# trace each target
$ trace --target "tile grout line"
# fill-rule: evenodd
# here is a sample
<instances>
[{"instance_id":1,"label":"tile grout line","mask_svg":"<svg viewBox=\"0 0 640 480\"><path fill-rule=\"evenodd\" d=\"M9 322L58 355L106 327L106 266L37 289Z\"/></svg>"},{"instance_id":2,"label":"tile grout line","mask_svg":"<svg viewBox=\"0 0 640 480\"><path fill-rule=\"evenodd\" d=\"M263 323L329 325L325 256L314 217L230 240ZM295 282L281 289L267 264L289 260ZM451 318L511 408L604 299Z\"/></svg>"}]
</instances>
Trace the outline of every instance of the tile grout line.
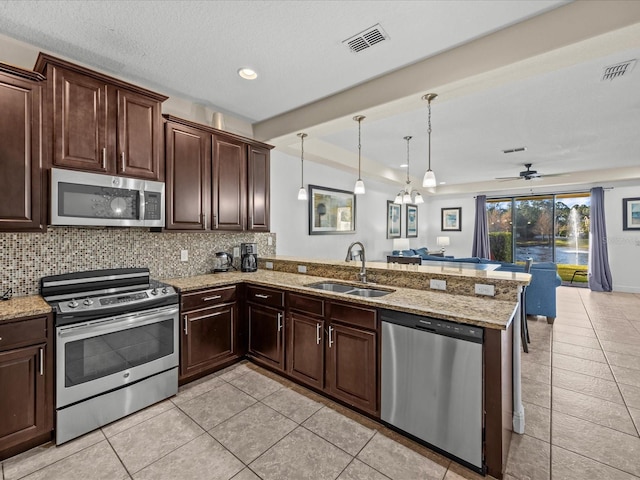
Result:
<instances>
[{"instance_id":1,"label":"tile grout line","mask_svg":"<svg viewBox=\"0 0 640 480\"><path fill-rule=\"evenodd\" d=\"M588 309L585 304L585 310L592 326L598 342L600 346L608 367L615 382L618 391L621 397L625 407L628 415L631 420L631 423L636 431L636 438L640 437L640 432L633 418L634 418L629 409L629 406L621 389L620 388L620 383L617 376L616 376L603 345L599 335L595 328L591 319L591 315ZM583 304L584 306L584 299Z\"/></svg>"},{"instance_id":2,"label":"tile grout line","mask_svg":"<svg viewBox=\"0 0 640 480\"><path fill-rule=\"evenodd\" d=\"M102 432L109 446L110 447L125 470L125 471L129 477L129 478L133 478L132 474L124 463L117 451L111 443L108 437Z\"/></svg>"}]
</instances>

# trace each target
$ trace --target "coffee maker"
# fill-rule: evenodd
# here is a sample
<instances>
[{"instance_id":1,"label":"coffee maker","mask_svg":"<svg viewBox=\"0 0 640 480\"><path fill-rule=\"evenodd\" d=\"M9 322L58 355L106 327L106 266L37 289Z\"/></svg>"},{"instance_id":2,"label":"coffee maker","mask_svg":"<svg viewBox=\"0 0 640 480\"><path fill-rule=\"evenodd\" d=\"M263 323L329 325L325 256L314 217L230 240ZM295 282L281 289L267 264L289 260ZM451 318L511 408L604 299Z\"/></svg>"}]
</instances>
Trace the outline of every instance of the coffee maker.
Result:
<instances>
[{"instance_id":1,"label":"coffee maker","mask_svg":"<svg viewBox=\"0 0 640 480\"><path fill-rule=\"evenodd\" d=\"M257 271L257 243L241 243L240 249L241 259L241 272L253 272Z\"/></svg>"}]
</instances>

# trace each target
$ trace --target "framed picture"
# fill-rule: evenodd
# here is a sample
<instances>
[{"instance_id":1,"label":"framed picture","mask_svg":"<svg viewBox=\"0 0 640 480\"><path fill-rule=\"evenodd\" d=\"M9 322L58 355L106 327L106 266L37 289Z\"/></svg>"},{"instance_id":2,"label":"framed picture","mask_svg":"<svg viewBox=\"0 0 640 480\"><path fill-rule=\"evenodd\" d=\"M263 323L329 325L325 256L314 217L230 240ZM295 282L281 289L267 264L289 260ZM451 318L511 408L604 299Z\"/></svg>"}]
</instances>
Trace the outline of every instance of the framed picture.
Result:
<instances>
[{"instance_id":1,"label":"framed picture","mask_svg":"<svg viewBox=\"0 0 640 480\"><path fill-rule=\"evenodd\" d=\"M355 233L355 211L356 203L355 196L352 192L313 185L309 185L309 235L328 234L342 234Z\"/></svg>"},{"instance_id":2,"label":"framed picture","mask_svg":"<svg viewBox=\"0 0 640 480\"><path fill-rule=\"evenodd\" d=\"M441 231L461 231L461 207L454 208L441 208Z\"/></svg>"},{"instance_id":3,"label":"framed picture","mask_svg":"<svg viewBox=\"0 0 640 480\"><path fill-rule=\"evenodd\" d=\"M411 204L406 204L405 225L405 238L414 238L418 237L418 212L417 205Z\"/></svg>"},{"instance_id":4,"label":"framed picture","mask_svg":"<svg viewBox=\"0 0 640 480\"><path fill-rule=\"evenodd\" d=\"M387 238L401 238L401 207L399 204L395 204L393 201L387 201Z\"/></svg>"},{"instance_id":5,"label":"framed picture","mask_svg":"<svg viewBox=\"0 0 640 480\"><path fill-rule=\"evenodd\" d=\"M640 198L627 198L623 200L623 230L640 230Z\"/></svg>"}]
</instances>

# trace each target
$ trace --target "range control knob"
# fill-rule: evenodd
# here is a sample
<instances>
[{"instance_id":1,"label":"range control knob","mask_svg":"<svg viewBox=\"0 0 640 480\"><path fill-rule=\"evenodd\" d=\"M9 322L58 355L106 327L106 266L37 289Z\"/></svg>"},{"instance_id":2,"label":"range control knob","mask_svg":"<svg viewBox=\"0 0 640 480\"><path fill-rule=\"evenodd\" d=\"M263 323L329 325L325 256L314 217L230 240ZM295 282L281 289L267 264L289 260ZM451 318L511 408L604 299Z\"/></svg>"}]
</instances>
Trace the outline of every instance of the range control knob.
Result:
<instances>
[{"instance_id":1,"label":"range control knob","mask_svg":"<svg viewBox=\"0 0 640 480\"><path fill-rule=\"evenodd\" d=\"M163 287L162 292L163 294L167 294L168 293L168 289L167 287Z\"/></svg>"},{"instance_id":2,"label":"range control knob","mask_svg":"<svg viewBox=\"0 0 640 480\"><path fill-rule=\"evenodd\" d=\"M83 303L85 306L89 306L93 305L94 302L93 299L89 298L86 298L83 302Z\"/></svg>"},{"instance_id":3,"label":"range control knob","mask_svg":"<svg viewBox=\"0 0 640 480\"><path fill-rule=\"evenodd\" d=\"M157 296L158 292L156 288L153 288L150 293L155 296L156 294Z\"/></svg>"},{"instance_id":4,"label":"range control knob","mask_svg":"<svg viewBox=\"0 0 640 480\"><path fill-rule=\"evenodd\" d=\"M71 308L76 308L80 305L79 304L75 299L73 299L68 303L68 307Z\"/></svg>"}]
</instances>

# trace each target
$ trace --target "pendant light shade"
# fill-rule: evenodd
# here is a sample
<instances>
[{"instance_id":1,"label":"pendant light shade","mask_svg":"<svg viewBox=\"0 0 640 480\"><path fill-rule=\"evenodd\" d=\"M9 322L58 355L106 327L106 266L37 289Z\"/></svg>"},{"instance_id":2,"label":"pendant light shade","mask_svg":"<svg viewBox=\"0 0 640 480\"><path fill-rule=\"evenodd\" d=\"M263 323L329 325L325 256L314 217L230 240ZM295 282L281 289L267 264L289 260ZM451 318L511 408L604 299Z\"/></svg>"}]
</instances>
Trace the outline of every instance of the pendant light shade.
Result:
<instances>
[{"instance_id":1,"label":"pendant light shade","mask_svg":"<svg viewBox=\"0 0 640 480\"><path fill-rule=\"evenodd\" d=\"M423 204L424 202L424 200L422 196L419 192L416 192L414 199L414 203L417 204Z\"/></svg>"},{"instance_id":2,"label":"pendant light shade","mask_svg":"<svg viewBox=\"0 0 640 480\"><path fill-rule=\"evenodd\" d=\"M431 168L431 134L432 130L431 123L431 101L437 97L437 94L433 93L430 93L423 96L422 99L427 101L428 105L428 169L424 176L423 181L423 186L428 188L435 187L437 183L435 175Z\"/></svg>"},{"instance_id":3,"label":"pendant light shade","mask_svg":"<svg viewBox=\"0 0 640 480\"><path fill-rule=\"evenodd\" d=\"M399 205L403 204L403 191L400 191L395 198L394 203L395 204L399 204Z\"/></svg>"},{"instance_id":4,"label":"pendant light shade","mask_svg":"<svg viewBox=\"0 0 640 480\"><path fill-rule=\"evenodd\" d=\"M367 117L360 115L353 117L352 119L358 122L358 178L355 184L354 189L354 194L365 194L365 186L363 181L361 178L361 122Z\"/></svg>"},{"instance_id":5,"label":"pendant light shade","mask_svg":"<svg viewBox=\"0 0 640 480\"><path fill-rule=\"evenodd\" d=\"M298 193L298 200L304 201L308 200L307 192L304 187L304 138L308 135L305 133L298 133L297 135L301 140L301 186Z\"/></svg>"}]
</instances>

